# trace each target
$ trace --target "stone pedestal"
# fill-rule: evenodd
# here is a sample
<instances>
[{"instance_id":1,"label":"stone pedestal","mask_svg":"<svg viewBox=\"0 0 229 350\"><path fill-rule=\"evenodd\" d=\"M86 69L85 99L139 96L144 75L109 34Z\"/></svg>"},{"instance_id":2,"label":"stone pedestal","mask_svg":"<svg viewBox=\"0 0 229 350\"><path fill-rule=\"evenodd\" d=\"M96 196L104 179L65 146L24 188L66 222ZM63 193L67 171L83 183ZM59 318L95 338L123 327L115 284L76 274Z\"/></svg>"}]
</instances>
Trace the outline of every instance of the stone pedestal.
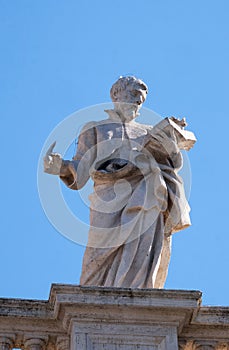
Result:
<instances>
[{"instance_id":1,"label":"stone pedestal","mask_svg":"<svg viewBox=\"0 0 229 350\"><path fill-rule=\"evenodd\" d=\"M49 301L9 299L0 299L0 349L10 350L14 348L40 350L146 350L200 350L204 349L229 350L229 307L201 307L201 292L193 291L160 290L152 289L126 289L116 288L86 287L71 285L52 285Z\"/></svg>"},{"instance_id":2,"label":"stone pedestal","mask_svg":"<svg viewBox=\"0 0 229 350\"><path fill-rule=\"evenodd\" d=\"M178 337L184 326L188 324L193 315L194 311L199 307L200 301L201 293L196 291L190 292L141 289L132 290L128 289L88 287L75 287L70 294L58 287L54 287L57 304L59 307L56 312L61 313L65 327L71 335L71 349L76 350L87 349L94 350L105 349L110 350L123 349L134 350L163 349L178 350Z\"/></svg>"}]
</instances>

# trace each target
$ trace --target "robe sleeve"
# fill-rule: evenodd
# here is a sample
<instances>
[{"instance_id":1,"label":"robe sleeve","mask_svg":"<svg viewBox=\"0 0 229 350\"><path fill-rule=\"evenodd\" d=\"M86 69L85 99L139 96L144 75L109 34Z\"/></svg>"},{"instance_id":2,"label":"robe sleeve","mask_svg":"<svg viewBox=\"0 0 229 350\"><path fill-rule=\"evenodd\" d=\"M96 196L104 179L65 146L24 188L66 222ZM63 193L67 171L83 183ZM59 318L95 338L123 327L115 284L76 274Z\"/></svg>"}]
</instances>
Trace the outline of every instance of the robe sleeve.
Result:
<instances>
[{"instance_id":1,"label":"robe sleeve","mask_svg":"<svg viewBox=\"0 0 229 350\"><path fill-rule=\"evenodd\" d=\"M88 180L90 176L90 169L96 158L97 151L96 140L96 130L93 122L92 122L85 125L82 130L79 136L76 154L71 161L67 160L63 160L63 161L60 173L60 178L70 189L77 190L81 189L85 185Z\"/></svg>"}]
</instances>

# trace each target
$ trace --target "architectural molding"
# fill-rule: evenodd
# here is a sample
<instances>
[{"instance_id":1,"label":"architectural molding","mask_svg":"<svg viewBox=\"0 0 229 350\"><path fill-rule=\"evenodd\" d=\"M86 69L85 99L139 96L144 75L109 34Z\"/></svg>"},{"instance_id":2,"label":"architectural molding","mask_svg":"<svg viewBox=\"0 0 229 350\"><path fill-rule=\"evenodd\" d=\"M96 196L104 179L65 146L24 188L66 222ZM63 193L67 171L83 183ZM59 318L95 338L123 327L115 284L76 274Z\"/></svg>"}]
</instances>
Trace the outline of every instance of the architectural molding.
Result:
<instances>
[{"instance_id":1,"label":"architectural molding","mask_svg":"<svg viewBox=\"0 0 229 350\"><path fill-rule=\"evenodd\" d=\"M199 350L204 349L229 350L229 307L201 307L201 292L195 291L165 290L91 287L55 284L51 288L49 301L40 301L13 299L0 299L0 350L9 350L13 348L19 348L27 350L79 350L88 349L92 350L103 349L111 350L118 349Z\"/></svg>"}]
</instances>

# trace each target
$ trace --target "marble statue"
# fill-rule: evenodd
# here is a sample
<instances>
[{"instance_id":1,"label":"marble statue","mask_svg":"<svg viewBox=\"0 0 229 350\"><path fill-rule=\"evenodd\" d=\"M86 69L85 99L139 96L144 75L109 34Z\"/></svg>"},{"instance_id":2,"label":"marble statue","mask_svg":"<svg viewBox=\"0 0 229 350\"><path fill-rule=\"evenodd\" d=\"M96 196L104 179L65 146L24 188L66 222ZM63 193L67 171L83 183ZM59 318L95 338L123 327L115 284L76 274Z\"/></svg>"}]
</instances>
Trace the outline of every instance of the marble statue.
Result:
<instances>
[{"instance_id":1,"label":"marble statue","mask_svg":"<svg viewBox=\"0 0 229 350\"><path fill-rule=\"evenodd\" d=\"M106 110L108 118L98 122L90 122L84 126L79 136L76 154L72 160L63 160L61 155L53 152L55 144L51 145L44 159L44 171L50 174L58 175L69 188L73 190L81 189L91 177L94 183L94 191L90 196L90 225L88 243L84 254L82 271L80 285L90 285L135 288L163 288L167 274L170 257L172 234L185 228L190 225L189 206L185 196L183 182L178 172L182 166L182 160L181 149L189 150L195 142L195 138L192 132L184 130L186 124L185 119L179 120L173 117L164 119L155 126L145 125L136 122L135 118L139 115L139 111L146 98L148 91L146 84L141 80L131 76L121 77L113 85L110 92L114 106L113 110Z\"/></svg>"}]
</instances>

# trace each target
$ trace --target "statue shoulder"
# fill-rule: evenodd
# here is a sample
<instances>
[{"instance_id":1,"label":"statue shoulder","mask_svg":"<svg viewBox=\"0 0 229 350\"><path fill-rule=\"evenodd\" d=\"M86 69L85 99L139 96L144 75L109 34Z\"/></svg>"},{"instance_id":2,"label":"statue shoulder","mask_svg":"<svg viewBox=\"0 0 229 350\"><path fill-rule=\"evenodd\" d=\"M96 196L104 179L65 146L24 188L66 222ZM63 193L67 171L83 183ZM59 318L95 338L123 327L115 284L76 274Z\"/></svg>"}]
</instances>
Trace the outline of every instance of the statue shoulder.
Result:
<instances>
[{"instance_id":1,"label":"statue shoulder","mask_svg":"<svg viewBox=\"0 0 229 350\"><path fill-rule=\"evenodd\" d=\"M96 127L97 123L96 121L91 121L83 125L82 129L81 129L80 133L83 133L92 129L95 127Z\"/></svg>"}]
</instances>

